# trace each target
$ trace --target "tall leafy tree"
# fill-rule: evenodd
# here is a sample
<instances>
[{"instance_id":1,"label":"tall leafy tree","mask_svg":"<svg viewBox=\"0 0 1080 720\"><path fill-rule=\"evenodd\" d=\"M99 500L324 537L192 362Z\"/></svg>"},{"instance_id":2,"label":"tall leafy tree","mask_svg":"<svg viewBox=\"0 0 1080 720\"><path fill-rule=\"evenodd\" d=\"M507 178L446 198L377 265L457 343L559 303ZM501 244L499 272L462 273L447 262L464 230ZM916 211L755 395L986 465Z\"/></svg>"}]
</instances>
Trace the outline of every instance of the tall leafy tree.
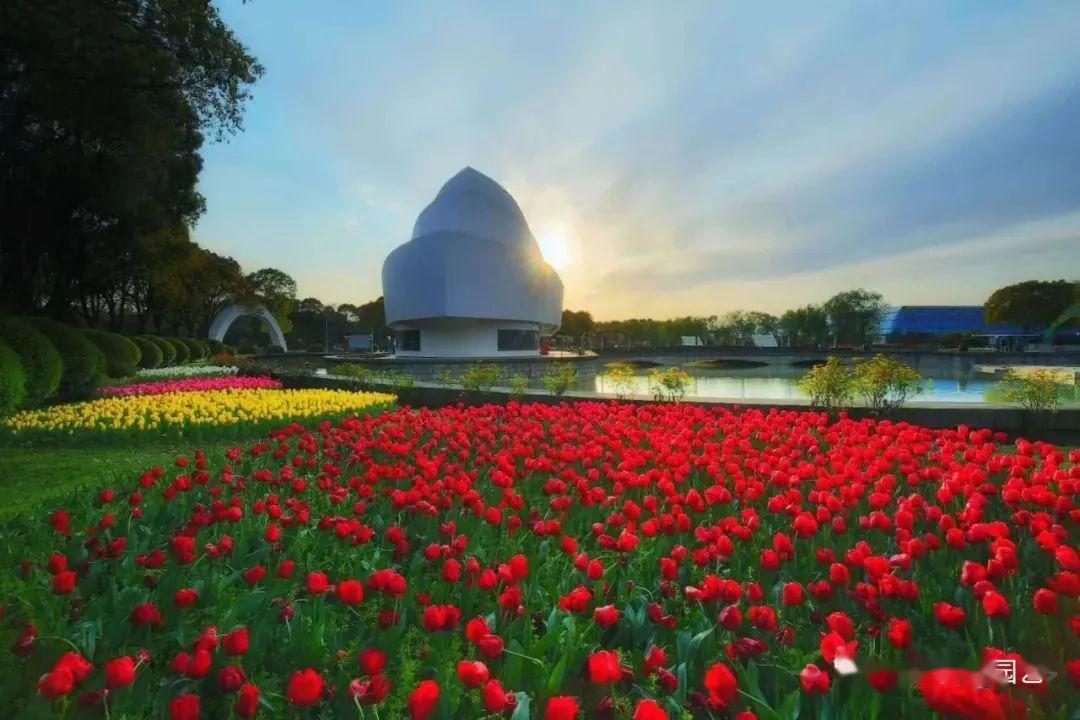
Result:
<instances>
[{"instance_id":1,"label":"tall leafy tree","mask_svg":"<svg viewBox=\"0 0 1080 720\"><path fill-rule=\"evenodd\" d=\"M251 85L263 70L221 20L214 5L202 0L10 0L0 4L0 298L11 310L28 311L44 308L57 317L80 315L93 322L105 313L115 325L135 299L130 273L140 266L149 238L192 224L203 211L203 200L194 188L202 161L198 154L205 132L219 138L238 130Z\"/></svg>"},{"instance_id":2,"label":"tall leafy tree","mask_svg":"<svg viewBox=\"0 0 1080 720\"><path fill-rule=\"evenodd\" d=\"M1001 288L993 292L984 305L984 309L987 322L993 324L1008 324L1031 328L1045 327L1051 323L1066 309L1075 302L1080 302L1080 283L1063 280L1049 281L1030 280Z\"/></svg>"},{"instance_id":3,"label":"tall leafy tree","mask_svg":"<svg viewBox=\"0 0 1080 720\"><path fill-rule=\"evenodd\" d=\"M247 291L251 302L265 305L275 317L283 333L288 333L292 328L291 315L295 306L297 289L295 280L285 272L275 268L264 268L249 274L246 278Z\"/></svg>"},{"instance_id":4,"label":"tall leafy tree","mask_svg":"<svg viewBox=\"0 0 1080 720\"><path fill-rule=\"evenodd\" d=\"M862 289L856 289L836 294L824 303L822 308L828 316L831 328L837 343L862 345L873 342L877 334L878 327L886 308L883 298L879 293Z\"/></svg>"}]
</instances>

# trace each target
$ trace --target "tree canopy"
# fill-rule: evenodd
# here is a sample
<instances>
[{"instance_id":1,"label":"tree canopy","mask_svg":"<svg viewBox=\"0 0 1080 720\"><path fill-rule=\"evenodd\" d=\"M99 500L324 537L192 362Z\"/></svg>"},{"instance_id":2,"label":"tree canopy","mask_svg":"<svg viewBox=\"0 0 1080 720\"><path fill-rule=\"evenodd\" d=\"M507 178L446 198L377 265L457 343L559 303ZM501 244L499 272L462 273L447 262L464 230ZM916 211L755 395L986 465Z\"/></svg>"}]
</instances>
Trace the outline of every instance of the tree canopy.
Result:
<instances>
[{"instance_id":1,"label":"tree canopy","mask_svg":"<svg viewBox=\"0 0 1080 720\"><path fill-rule=\"evenodd\" d=\"M135 307L185 322L195 322L215 304L222 287L236 281L225 267L234 261L199 250L187 233L204 209L204 200L196 190L204 133L219 138L238 131L252 85L263 70L221 20L213 4L198 0L12 0L0 4L0 296L9 311L49 313L55 317L96 323L105 317L113 323ZM171 307L178 281L191 294L206 290L207 295ZM202 273L209 266L213 276L204 280L188 273ZM176 263L162 269L162 260Z\"/></svg>"},{"instance_id":2,"label":"tree canopy","mask_svg":"<svg viewBox=\"0 0 1080 720\"><path fill-rule=\"evenodd\" d=\"M1080 301L1080 283L1063 280L1052 281L1030 280L1000 288L992 293L984 305L985 317L989 324L1009 324L1029 328L1038 328L1047 326L1052 322L1073 303Z\"/></svg>"}]
</instances>

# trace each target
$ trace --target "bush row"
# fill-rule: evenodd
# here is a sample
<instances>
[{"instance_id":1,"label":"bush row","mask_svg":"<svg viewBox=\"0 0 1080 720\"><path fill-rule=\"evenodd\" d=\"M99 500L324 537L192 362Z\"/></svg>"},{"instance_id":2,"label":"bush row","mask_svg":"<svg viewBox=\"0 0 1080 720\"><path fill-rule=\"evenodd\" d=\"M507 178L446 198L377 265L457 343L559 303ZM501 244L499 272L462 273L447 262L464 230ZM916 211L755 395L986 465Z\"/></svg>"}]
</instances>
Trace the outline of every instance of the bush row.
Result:
<instances>
[{"instance_id":1,"label":"bush row","mask_svg":"<svg viewBox=\"0 0 1080 720\"><path fill-rule=\"evenodd\" d=\"M81 329L52 320L38 317L20 318L0 317L0 415L8 414L21 407L35 406L55 397L66 399L88 397L103 381L131 376L140 368L152 368L205 360L212 356L231 352L230 348L219 341L184 338L165 338L151 335L130 337L95 329Z\"/></svg>"}]
</instances>

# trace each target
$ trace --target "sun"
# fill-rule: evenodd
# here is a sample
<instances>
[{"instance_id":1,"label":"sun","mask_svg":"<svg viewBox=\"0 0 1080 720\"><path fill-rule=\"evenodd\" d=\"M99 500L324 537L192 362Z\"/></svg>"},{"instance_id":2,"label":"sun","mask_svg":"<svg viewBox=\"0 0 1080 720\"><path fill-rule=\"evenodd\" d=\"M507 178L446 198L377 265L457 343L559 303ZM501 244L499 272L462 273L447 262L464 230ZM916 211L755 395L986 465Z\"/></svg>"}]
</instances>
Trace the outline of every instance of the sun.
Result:
<instances>
[{"instance_id":1,"label":"sun","mask_svg":"<svg viewBox=\"0 0 1080 720\"><path fill-rule=\"evenodd\" d=\"M556 269L565 269L570 259L570 242L567 234L563 228L554 228L540 234L538 241L542 254L546 262Z\"/></svg>"}]
</instances>

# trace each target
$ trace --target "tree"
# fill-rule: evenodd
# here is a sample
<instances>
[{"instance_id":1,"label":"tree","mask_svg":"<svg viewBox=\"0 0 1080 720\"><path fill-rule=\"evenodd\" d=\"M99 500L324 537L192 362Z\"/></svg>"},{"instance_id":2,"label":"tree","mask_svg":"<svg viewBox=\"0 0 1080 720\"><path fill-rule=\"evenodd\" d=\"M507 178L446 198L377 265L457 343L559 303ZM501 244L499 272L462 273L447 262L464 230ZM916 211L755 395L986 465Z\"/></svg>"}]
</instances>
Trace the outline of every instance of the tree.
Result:
<instances>
[{"instance_id":1,"label":"tree","mask_svg":"<svg viewBox=\"0 0 1080 720\"><path fill-rule=\"evenodd\" d=\"M1037 328L1046 327L1072 304L1080 299L1080 283L1063 280L1049 281L1030 280L1001 288L993 292L984 305L986 321L990 324L1009 324L1029 328Z\"/></svg>"},{"instance_id":2,"label":"tree","mask_svg":"<svg viewBox=\"0 0 1080 720\"><path fill-rule=\"evenodd\" d=\"M588 311L574 311L563 309L560 334L579 339L591 332L596 325L591 315Z\"/></svg>"},{"instance_id":3,"label":"tree","mask_svg":"<svg viewBox=\"0 0 1080 720\"><path fill-rule=\"evenodd\" d=\"M141 266L144 243L157 234L194 223L203 210L203 200L195 188L202 161L198 154L205 131L221 137L238 130L250 87L263 70L219 19L215 4L180 0L13 0L0 4L0 301L11 310L81 318L94 324L105 313L113 326L119 325L146 278L132 281L130 269Z\"/></svg>"},{"instance_id":4,"label":"tree","mask_svg":"<svg viewBox=\"0 0 1080 720\"><path fill-rule=\"evenodd\" d=\"M829 335L828 317L826 313L820 306L808 305L803 307L786 311L778 320L778 330L783 337L786 345L793 347L816 347L827 343Z\"/></svg>"},{"instance_id":5,"label":"tree","mask_svg":"<svg viewBox=\"0 0 1080 720\"><path fill-rule=\"evenodd\" d=\"M873 342L878 333L878 326L886 308L882 296L878 293L862 289L840 292L824 303L822 308L828 316L830 325L836 342L842 344L862 345Z\"/></svg>"},{"instance_id":6,"label":"tree","mask_svg":"<svg viewBox=\"0 0 1080 720\"><path fill-rule=\"evenodd\" d=\"M275 317L283 333L289 332L292 328L290 316L295 305L297 288L294 280L287 273L275 268L264 268L249 274L246 279L249 302L264 305Z\"/></svg>"}]
</instances>

